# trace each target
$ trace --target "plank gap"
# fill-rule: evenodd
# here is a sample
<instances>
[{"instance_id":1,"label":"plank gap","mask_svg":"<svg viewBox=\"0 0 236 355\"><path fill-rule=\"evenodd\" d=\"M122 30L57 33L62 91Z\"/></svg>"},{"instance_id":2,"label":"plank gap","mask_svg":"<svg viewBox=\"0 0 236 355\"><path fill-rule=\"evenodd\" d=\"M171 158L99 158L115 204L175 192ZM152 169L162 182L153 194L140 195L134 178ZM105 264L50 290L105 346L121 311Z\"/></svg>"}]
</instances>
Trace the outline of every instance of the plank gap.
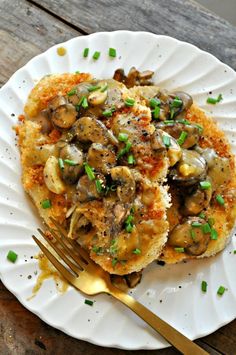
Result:
<instances>
[{"instance_id":1,"label":"plank gap","mask_svg":"<svg viewBox=\"0 0 236 355\"><path fill-rule=\"evenodd\" d=\"M27 0L25 1L32 5L38 8L43 11L52 16L56 19L60 21L68 26L84 35L88 35L88 32L85 31L81 28L66 20L47 8L33 0Z\"/></svg>"}]
</instances>

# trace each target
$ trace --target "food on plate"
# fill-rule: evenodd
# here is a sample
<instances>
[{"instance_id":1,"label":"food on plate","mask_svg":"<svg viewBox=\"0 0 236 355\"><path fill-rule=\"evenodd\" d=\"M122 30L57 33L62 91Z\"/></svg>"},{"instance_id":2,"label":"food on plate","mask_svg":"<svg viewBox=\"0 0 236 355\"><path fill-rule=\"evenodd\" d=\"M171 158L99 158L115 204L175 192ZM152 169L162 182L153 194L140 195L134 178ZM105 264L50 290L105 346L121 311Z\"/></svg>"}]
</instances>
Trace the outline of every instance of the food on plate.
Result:
<instances>
[{"instance_id":1,"label":"food on plate","mask_svg":"<svg viewBox=\"0 0 236 355\"><path fill-rule=\"evenodd\" d=\"M127 76L122 69L116 70L113 79L99 80L86 73L57 74L44 77L32 90L25 106L25 118L17 128L21 157L23 186L31 197L44 221L51 226L50 216L54 218L68 231L68 238L73 238L87 250L93 260L115 277L115 281L134 287L140 280L141 270L155 259L173 263L186 259L207 257L215 254L225 247L235 220L235 165L228 141L215 122L196 106L189 94L179 91L170 93L152 83L153 71L141 72L132 67Z\"/></svg>"}]
</instances>

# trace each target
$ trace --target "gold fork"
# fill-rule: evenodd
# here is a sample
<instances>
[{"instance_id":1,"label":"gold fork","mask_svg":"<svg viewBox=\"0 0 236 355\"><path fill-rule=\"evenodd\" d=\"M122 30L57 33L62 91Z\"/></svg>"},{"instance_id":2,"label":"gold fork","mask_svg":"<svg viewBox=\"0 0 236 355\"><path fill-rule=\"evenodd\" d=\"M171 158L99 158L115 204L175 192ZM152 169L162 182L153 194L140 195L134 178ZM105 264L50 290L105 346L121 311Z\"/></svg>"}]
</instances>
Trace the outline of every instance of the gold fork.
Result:
<instances>
[{"instance_id":1,"label":"gold fork","mask_svg":"<svg viewBox=\"0 0 236 355\"><path fill-rule=\"evenodd\" d=\"M102 293L110 294L123 303L133 311L161 335L171 344L181 352L188 355L196 354L201 355L208 353L160 318L132 297L114 286L113 285L110 280L109 274L91 260L89 256L85 250L79 246L79 244L72 240L67 238L66 231L53 219L54 226L57 228L55 230L49 227L48 229L55 239L56 242L49 239L43 231L39 229L38 230L43 237L62 260L67 264L68 268L64 266L62 262L50 252L44 244L34 236L32 237L39 247L54 266L69 283L79 290L88 295L96 295Z\"/></svg>"}]
</instances>

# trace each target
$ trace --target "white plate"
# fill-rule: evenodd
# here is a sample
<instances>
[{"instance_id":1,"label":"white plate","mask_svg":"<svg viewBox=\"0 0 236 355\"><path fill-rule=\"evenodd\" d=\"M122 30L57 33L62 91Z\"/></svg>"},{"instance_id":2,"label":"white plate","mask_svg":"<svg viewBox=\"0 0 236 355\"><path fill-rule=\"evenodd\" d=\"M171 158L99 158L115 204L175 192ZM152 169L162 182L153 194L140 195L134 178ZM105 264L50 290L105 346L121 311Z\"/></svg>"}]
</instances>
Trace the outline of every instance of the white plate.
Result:
<instances>
[{"instance_id":1,"label":"white plate","mask_svg":"<svg viewBox=\"0 0 236 355\"><path fill-rule=\"evenodd\" d=\"M65 43L53 47L44 53L34 58L14 74L0 92L1 141L0 147L0 273L2 281L24 306L49 324L76 338L104 346L109 346L127 349L159 349L168 345L164 340L124 306L110 297L103 295L90 298L95 301L93 308L84 304L84 295L70 287L65 294L58 293L52 280L45 281L37 296L30 301L27 300L36 281L34 271L38 270L37 262L29 257L38 253L38 249L30 237L39 225L39 221L30 201L25 195L21 186L19 155L12 126L17 122L16 116L23 112L23 105L36 80L49 73L73 72L77 70L90 72L99 78L110 78L116 69L122 67L127 71L132 65L141 70L149 69L155 71L154 79L157 84L172 90L181 89L191 94L199 106L207 110L218 120L221 127L226 133L236 153L234 137L236 132L235 118L236 106L236 74L232 69L218 61L215 57L191 45L169 37L140 32L117 31L119 32L101 33L75 38ZM235 235L231 242L224 251L215 257L171 266L160 267L154 263L145 270L141 284L131 292L133 296L188 337L193 339L209 334L236 317L236 256L232 252L236 247ZM206 101L210 91L214 97L222 92L224 101L217 105L207 105ZM20 255L14 265L6 260L6 254L10 248ZM221 298L215 293L221 284L229 289ZM111 59L107 54L109 46L117 49L117 58ZM64 57L58 56L56 49L60 46L66 47L67 53ZM205 295L201 291L201 280L208 281L208 291ZM91 57L95 50L101 51L101 57L95 62ZM83 58L82 53L85 46L90 48L89 58Z\"/></svg>"}]
</instances>

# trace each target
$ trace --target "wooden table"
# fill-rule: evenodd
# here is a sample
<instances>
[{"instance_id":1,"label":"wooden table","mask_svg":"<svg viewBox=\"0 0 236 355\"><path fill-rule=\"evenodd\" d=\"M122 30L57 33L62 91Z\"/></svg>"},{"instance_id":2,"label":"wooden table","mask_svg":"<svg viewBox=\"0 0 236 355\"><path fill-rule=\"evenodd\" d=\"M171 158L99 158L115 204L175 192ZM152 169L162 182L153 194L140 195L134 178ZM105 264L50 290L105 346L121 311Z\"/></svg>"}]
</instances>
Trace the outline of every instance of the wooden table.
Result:
<instances>
[{"instance_id":1,"label":"wooden table","mask_svg":"<svg viewBox=\"0 0 236 355\"><path fill-rule=\"evenodd\" d=\"M187 0L108 0L35 0L31 1L19 0L0 0L0 86L6 82L13 72L26 63L29 59L53 45L77 36L100 31L108 31L121 29L150 31L154 33L169 35L196 45L202 49L208 51L236 70L236 27L196 4ZM128 354L128 351L102 348L82 341L76 340L47 325L37 317L24 308L8 290L0 283L0 355L63 354L109 355L114 354L121 355ZM196 342L212 354L236 354L236 320L212 334ZM172 348L158 351L146 351L145 354L177 354L178 352ZM133 354L140 354L144 352L134 350Z\"/></svg>"}]
</instances>

